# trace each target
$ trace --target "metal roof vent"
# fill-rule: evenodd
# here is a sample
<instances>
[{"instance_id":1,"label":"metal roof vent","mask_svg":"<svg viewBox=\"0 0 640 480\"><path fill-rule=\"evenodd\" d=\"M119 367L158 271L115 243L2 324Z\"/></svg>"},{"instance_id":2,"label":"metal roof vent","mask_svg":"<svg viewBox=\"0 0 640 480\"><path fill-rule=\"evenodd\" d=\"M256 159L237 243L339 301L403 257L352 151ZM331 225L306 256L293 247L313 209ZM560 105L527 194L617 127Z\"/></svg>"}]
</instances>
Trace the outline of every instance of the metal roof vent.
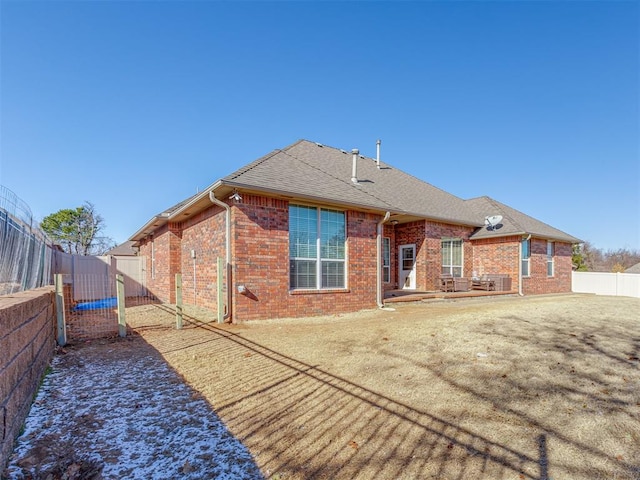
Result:
<instances>
[{"instance_id":1,"label":"metal roof vent","mask_svg":"<svg viewBox=\"0 0 640 480\"><path fill-rule=\"evenodd\" d=\"M323 146L323 144L316 142L315 143L317 146L322 148Z\"/></svg>"},{"instance_id":2,"label":"metal roof vent","mask_svg":"<svg viewBox=\"0 0 640 480\"><path fill-rule=\"evenodd\" d=\"M380 149L381 141L379 138L376 143L376 164L378 169L380 169Z\"/></svg>"},{"instance_id":3,"label":"metal roof vent","mask_svg":"<svg viewBox=\"0 0 640 480\"><path fill-rule=\"evenodd\" d=\"M359 154L359 150L357 149L352 149L352 175L351 180L354 184L358 184L357 171L357 159Z\"/></svg>"}]
</instances>

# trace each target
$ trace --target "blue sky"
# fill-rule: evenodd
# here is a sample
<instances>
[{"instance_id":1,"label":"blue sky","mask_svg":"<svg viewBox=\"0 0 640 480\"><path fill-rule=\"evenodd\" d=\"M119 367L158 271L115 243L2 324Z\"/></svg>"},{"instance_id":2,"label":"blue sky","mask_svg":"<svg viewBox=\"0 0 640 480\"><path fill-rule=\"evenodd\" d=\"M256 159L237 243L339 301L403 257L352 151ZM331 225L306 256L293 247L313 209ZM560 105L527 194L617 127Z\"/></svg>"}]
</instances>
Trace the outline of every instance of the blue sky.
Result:
<instances>
[{"instance_id":1,"label":"blue sky","mask_svg":"<svg viewBox=\"0 0 640 480\"><path fill-rule=\"evenodd\" d=\"M436 2L126 2L0 1L0 182L29 204L37 221L59 209L78 207L86 200L93 202L106 221L106 233L120 244L158 213L262 155L303 138L347 150L358 147L364 155L375 156L375 141L382 139L381 159L463 199L487 195L603 249L640 248L640 76L640 3L636 1Z\"/></svg>"}]
</instances>

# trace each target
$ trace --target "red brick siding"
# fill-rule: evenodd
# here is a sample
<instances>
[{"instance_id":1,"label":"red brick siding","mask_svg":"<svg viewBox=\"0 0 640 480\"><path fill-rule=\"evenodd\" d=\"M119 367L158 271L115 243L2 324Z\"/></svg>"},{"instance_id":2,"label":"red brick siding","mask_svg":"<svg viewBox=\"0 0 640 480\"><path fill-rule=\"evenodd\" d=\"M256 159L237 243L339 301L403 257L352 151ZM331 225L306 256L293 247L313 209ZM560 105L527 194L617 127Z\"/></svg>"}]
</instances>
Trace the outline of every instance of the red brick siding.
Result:
<instances>
[{"instance_id":1,"label":"red brick siding","mask_svg":"<svg viewBox=\"0 0 640 480\"><path fill-rule=\"evenodd\" d=\"M443 238L458 238L463 240L463 276L469 276L472 264L473 250L467 239L473 233L473 228L430 221L418 221L395 226L395 247L392 255L396 257L399 245L416 244L416 289L429 291L437 288L442 266L442 255L441 242ZM397 270L397 262L393 265ZM397 280L397 271L395 275Z\"/></svg>"},{"instance_id":2,"label":"red brick siding","mask_svg":"<svg viewBox=\"0 0 640 480\"><path fill-rule=\"evenodd\" d=\"M288 291L288 202L281 200L243 194L243 202L233 206L232 234L233 244L232 250L233 274L233 322L259 318L273 318L289 316L297 316L292 313L287 316L285 299ZM244 295L237 293L238 285L244 285L248 292Z\"/></svg>"},{"instance_id":3,"label":"red brick siding","mask_svg":"<svg viewBox=\"0 0 640 480\"><path fill-rule=\"evenodd\" d=\"M350 211L346 212L347 231L348 279L347 289L305 292L289 290L289 238L288 225L289 219L288 202L261 196L243 195L243 202L233 206L233 258L234 266L233 277L234 321L239 322L254 319L293 317L330 314L375 307L376 295L376 226L380 216ZM248 291L246 296L237 292L238 285L245 285Z\"/></svg>"},{"instance_id":4,"label":"red brick siding","mask_svg":"<svg viewBox=\"0 0 640 480\"><path fill-rule=\"evenodd\" d=\"M398 260L398 254L400 245L406 245L415 244L416 250L416 289L423 290L426 288L425 282L427 267L427 254L425 250L425 240L426 236L425 229L425 221L416 221L400 225L396 225L395 230L395 247L392 252L392 257L395 257L396 263ZM397 279L398 271L395 274Z\"/></svg>"},{"instance_id":5,"label":"red brick siding","mask_svg":"<svg viewBox=\"0 0 640 480\"><path fill-rule=\"evenodd\" d=\"M226 240L226 216L224 208L215 205L183 222L182 238L180 249L183 303L202 306L217 312L217 259L221 258L224 264L226 260L225 244ZM223 272L223 276L220 280L223 286L223 293L226 299L226 284ZM191 255L192 249L195 253L195 260Z\"/></svg>"},{"instance_id":6,"label":"red brick siding","mask_svg":"<svg viewBox=\"0 0 640 480\"><path fill-rule=\"evenodd\" d=\"M442 272L442 249L441 242L443 238L452 239L459 239L463 240L463 269L462 276L470 276L473 258L473 250L471 245L468 240L474 230L473 228L430 221L426 221L425 224L428 262L424 281L425 289L432 290L439 288L439 278Z\"/></svg>"},{"instance_id":7,"label":"red brick siding","mask_svg":"<svg viewBox=\"0 0 640 480\"><path fill-rule=\"evenodd\" d=\"M180 228L179 224L174 224L170 226L166 225L156 231L154 237L146 239L140 243L140 255L146 256L146 271L147 287L150 293L163 302L171 303L175 303L175 274L180 272L180 241ZM155 259L155 275L152 275L152 242Z\"/></svg>"},{"instance_id":8,"label":"red brick siding","mask_svg":"<svg viewBox=\"0 0 640 480\"><path fill-rule=\"evenodd\" d=\"M473 250L473 263L472 270L465 275L472 276L474 273L479 276L486 274L508 274L511 278L511 282L512 290L517 291L518 287L520 262L520 236L510 236L497 238L476 240L472 242Z\"/></svg>"},{"instance_id":9,"label":"red brick siding","mask_svg":"<svg viewBox=\"0 0 640 480\"><path fill-rule=\"evenodd\" d=\"M375 307L376 298L376 246L377 222L381 220L381 215L352 211L346 211L347 233L347 285L345 289L320 291L289 291L289 206L288 201L243 193L243 202L231 204L232 295L233 321L238 322L255 319L293 317L339 313ZM151 275L151 240L141 241L140 253L147 257L147 278L149 290L162 301L175 303L175 272L183 273L183 301L215 310L217 280L216 259L225 257L225 211L213 205L208 209L181 224L174 223L159 229L153 240L155 248L155 279ZM474 228L429 221L417 221L401 225L384 224L383 236L391 238L391 282L383 285L386 290L398 287L398 246L406 244L416 244L416 287L420 290L435 290L441 270L441 238L459 238L463 240L464 256L463 275L501 273L511 275L513 291L518 289L520 236L469 241ZM546 276L546 241L535 239L532 243L531 277L524 279L524 293L554 293L571 291L571 244L556 243L555 274L551 279ZM194 285L194 268L191 250L196 252ZM247 287L245 294L237 292L240 285Z\"/></svg>"},{"instance_id":10,"label":"red brick siding","mask_svg":"<svg viewBox=\"0 0 640 480\"><path fill-rule=\"evenodd\" d=\"M572 251L572 245L568 243L555 242L554 269L554 274L551 278L547 276L547 240L531 238L530 276L523 278L523 294L530 294L566 293L571 292L571 288L572 265L571 261Z\"/></svg>"}]
</instances>

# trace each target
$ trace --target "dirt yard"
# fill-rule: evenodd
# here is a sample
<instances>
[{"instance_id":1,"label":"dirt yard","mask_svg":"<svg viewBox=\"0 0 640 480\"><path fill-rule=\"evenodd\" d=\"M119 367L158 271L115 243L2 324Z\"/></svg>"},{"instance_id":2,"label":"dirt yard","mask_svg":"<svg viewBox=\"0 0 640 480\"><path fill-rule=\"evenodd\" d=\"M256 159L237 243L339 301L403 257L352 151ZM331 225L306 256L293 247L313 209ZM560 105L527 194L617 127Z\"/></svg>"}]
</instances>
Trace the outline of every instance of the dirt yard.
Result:
<instances>
[{"instance_id":1,"label":"dirt yard","mask_svg":"<svg viewBox=\"0 0 640 480\"><path fill-rule=\"evenodd\" d=\"M230 432L246 446L265 477L275 479L439 479L640 480L640 299L568 295L562 296L514 297L437 301L394 305L395 310L377 310L333 317L271 321L234 326L209 323L203 313L187 312L184 329L176 331L174 313L166 306L142 306L128 310L128 319L142 343L150 346L211 406ZM156 388L147 381L140 389ZM122 349L121 354L132 355L131 349Z\"/></svg>"},{"instance_id":2,"label":"dirt yard","mask_svg":"<svg viewBox=\"0 0 640 480\"><path fill-rule=\"evenodd\" d=\"M172 315L159 316L155 307L141 307L132 325L187 382L207 399L232 433L248 447L266 477L278 479L585 479L640 479L640 299L570 295L395 304L396 311L379 310L328 318L271 321L237 326L222 326L195 322L179 332L174 329Z\"/></svg>"}]
</instances>

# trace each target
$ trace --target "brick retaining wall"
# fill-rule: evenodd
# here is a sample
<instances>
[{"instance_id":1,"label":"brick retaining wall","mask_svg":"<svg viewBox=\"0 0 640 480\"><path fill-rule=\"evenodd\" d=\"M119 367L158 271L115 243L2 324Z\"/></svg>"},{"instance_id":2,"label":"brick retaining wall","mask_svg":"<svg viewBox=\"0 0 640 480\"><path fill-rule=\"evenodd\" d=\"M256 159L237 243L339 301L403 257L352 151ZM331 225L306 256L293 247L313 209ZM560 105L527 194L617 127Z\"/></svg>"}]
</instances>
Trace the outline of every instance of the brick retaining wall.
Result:
<instances>
[{"instance_id":1,"label":"brick retaining wall","mask_svg":"<svg viewBox=\"0 0 640 480\"><path fill-rule=\"evenodd\" d=\"M56 324L54 291L50 286L0 297L0 473L4 468L13 448L13 443L29 410L34 395L47 366L53 357L55 345Z\"/></svg>"}]
</instances>

